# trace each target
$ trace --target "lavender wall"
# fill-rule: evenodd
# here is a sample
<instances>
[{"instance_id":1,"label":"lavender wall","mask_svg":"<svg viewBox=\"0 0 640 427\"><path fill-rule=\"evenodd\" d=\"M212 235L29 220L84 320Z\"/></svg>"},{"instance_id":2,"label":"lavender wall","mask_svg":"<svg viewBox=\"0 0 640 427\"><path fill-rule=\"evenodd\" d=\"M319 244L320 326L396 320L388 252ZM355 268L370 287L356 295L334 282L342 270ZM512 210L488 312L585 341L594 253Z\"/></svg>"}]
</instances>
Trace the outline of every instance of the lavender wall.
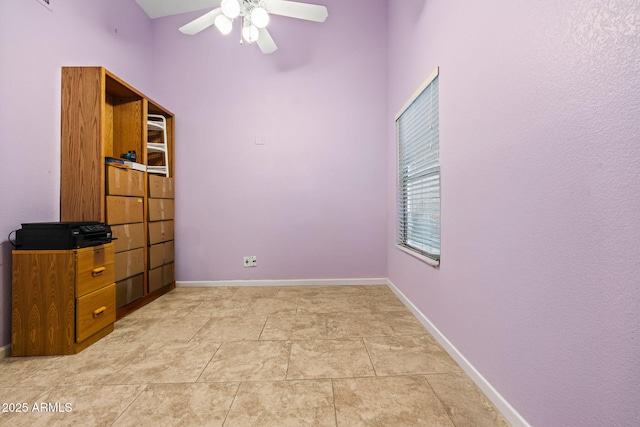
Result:
<instances>
[{"instance_id":1,"label":"lavender wall","mask_svg":"<svg viewBox=\"0 0 640 427\"><path fill-rule=\"evenodd\" d=\"M1 0L0 6L0 139L0 346L10 343L10 328L11 248L6 236L24 222L59 221L60 141L60 67L67 65L102 65L143 92L148 88L151 38L151 22L133 0L87 0L71 2L52 1L52 12L34 0Z\"/></svg>"},{"instance_id":2,"label":"lavender wall","mask_svg":"<svg viewBox=\"0 0 640 427\"><path fill-rule=\"evenodd\" d=\"M198 12L154 20L153 25L154 40L152 86L159 100L171 100L169 107L177 116L176 149L176 269L177 280L372 278L386 276L386 59L386 2L382 0L326 1L330 17L321 24L274 16L268 26L280 50L264 56L256 46L239 45L237 30L225 38L213 27L195 36L185 36L176 29L205 12ZM245 255L257 255L258 268L244 268L241 261ZM368 31L359 31L353 26L366 22ZM266 145L255 145L256 136L264 138Z\"/></svg>"},{"instance_id":3,"label":"lavender wall","mask_svg":"<svg viewBox=\"0 0 640 427\"><path fill-rule=\"evenodd\" d=\"M389 3L389 118L393 115L434 68L440 65L440 105L442 188L442 265L436 270L394 248L394 212L395 153L393 127L388 129L388 197L389 277L529 423L540 426L565 426L640 425L640 289L640 145L640 4L636 1L484 1L407 0Z\"/></svg>"},{"instance_id":4,"label":"lavender wall","mask_svg":"<svg viewBox=\"0 0 640 427\"><path fill-rule=\"evenodd\" d=\"M0 2L0 228L1 237L25 222L59 219L59 137L60 67L64 65L103 65L177 114L178 280L195 280L389 277L524 417L534 425L639 425L640 299L637 283L640 267L639 129L640 105L640 8L635 0L609 2L570 0L464 2L460 0L348 1L326 0L331 17L322 25L275 17L271 29L281 51L263 57L254 46L242 46L212 30L192 38L174 31L198 13L149 21L132 0L56 2L52 13L33 0L9 0ZM440 66L443 260L438 271L394 248L395 147L391 117L435 66ZM0 346L10 342L10 246L0 237ZM240 267L242 255L258 255L258 269ZM255 135L264 136L267 145L254 145Z\"/></svg>"}]
</instances>

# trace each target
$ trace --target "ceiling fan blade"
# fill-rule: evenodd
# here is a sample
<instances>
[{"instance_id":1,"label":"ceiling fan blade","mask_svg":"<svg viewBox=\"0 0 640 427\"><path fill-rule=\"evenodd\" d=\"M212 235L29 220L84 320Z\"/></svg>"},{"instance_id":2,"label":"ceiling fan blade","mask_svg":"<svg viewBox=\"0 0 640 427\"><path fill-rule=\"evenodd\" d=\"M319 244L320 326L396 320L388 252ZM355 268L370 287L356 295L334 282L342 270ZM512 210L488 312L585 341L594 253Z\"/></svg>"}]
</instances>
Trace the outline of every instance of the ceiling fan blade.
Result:
<instances>
[{"instance_id":1,"label":"ceiling fan blade","mask_svg":"<svg viewBox=\"0 0 640 427\"><path fill-rule=\"evenodd\" d=\"M179 31L185 34L190 35L194 35L207 28L213 25L216 17L222 13L221 8L217 8L186 24L179 28Z\"/></svg>"},{"instance_id":2,"label":"ceiling fan blade","mask_svg":"<svg viewBox=\"0 0 640 427\"><path fill-rule=\"evenodd\" d=\"M263 54L268 54L273 53L278 48L270 34L266 28L260 28L259 31L259 36L257 42L256 42Z\"/></svg>"},{"instance_id":3,"label":"ceiling fan blade","mask_svg":"<svg viewBox=\"0 0 640 427\"><path fill-rule=\"evenodd\" d=\"M318 22L324 22L328 16L328 12L326 6L298 2L283 0L268 0L265 2L266 8L269 13L295 18Z\"/></svg>"},{"instance_id":4,"label":"ceiling fan blade","mask_svg":"<svg viewBox=\"0 0 640 427\"><path fill-rule=\"evenodd\" d=\"M135 0L151 19L205 9L211 9L220 6L221 0L185 0L181 1L171 0Z\"/></svg>"}]
</instances>

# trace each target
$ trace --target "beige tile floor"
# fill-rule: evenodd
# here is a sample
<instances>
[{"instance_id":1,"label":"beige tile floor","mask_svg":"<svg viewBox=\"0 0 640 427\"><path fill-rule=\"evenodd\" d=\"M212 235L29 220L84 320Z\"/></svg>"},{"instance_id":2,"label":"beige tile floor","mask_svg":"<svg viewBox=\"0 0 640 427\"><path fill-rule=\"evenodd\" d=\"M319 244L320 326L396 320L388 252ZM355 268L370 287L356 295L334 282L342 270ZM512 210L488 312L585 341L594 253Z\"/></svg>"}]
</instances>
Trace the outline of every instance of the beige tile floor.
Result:
<instances>
[{"instance_id":1,"label":"beige tile floor","mask_svg":"<svg viewBox=\"0 0 640 427\"><path fill-rule=\"evenodd\" d=\"M425 329L386 286L267 287L178 288L116 323L114 332L79 354L71 356L0 359L1 426L36 426L278 426L508 426L504 418Z\"/></svg>"}]
</instances>

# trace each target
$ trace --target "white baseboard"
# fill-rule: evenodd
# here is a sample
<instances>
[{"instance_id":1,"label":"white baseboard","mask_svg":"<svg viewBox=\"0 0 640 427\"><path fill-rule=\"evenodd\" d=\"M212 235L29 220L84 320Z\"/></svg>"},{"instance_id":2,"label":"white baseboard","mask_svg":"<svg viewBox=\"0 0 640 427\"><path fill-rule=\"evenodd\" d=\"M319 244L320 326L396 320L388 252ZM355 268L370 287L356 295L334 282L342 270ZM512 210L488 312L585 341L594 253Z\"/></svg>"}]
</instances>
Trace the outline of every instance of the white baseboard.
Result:
<instances>
[{"instance_id":1,"label":"white baseboard","mask_svg":"<svg viewBox=\"0 0 640 427\"><path fill-rule=\"evenodd\" d=\"M306 286L313 285L330 286L353 285L388 285L388 279L384 278L358 278L354 279L321 279L267 280L240 280L218 281L176 281L176 287L205 287L228 286Z\"/></svg>"},{"instance_id":2,"label":"white baseboard","mask_svg":"<svg viewBox=\"0 0 640 427\"><path fill-rule=\"evenodd\" d=\"M514 427L531 427L526 421L507 401L475 368L434 325L394 284L387 278L387 283L390 288L400 300L404 303L423 325L441 345L444 349L460 366L496 407Z\"/></svg>"},{"instance_id":3,"label":"white baseboard","mask_svg":"<svg viewBox=\"0 0 640 427\"><path fill-rule=\"evenodd\" d=\"M0 359L8 357L11 355L11 344L8 344L0 348Z\"/></svg>"}]
</instances>

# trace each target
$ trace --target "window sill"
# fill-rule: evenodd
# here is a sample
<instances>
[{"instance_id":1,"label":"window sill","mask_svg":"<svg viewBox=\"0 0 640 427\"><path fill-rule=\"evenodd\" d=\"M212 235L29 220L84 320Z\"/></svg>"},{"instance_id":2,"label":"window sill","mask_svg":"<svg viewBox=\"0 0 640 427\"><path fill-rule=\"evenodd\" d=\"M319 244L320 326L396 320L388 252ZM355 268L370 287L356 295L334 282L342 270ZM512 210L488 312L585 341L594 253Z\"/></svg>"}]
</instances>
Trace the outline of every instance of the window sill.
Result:
<instances>
[{"instance_id":1,"label":"window sill","mask_svg":"<svg viewBox=\"0 0 640 427\"><path fill-rule=\"evenodd\" d=\"M439 267L441 261L432 259L411 250L399 245L396 245L396 248L403 252L404 252L410 255L431 266L435 268Z\"/></svg>"}]
</instances>

